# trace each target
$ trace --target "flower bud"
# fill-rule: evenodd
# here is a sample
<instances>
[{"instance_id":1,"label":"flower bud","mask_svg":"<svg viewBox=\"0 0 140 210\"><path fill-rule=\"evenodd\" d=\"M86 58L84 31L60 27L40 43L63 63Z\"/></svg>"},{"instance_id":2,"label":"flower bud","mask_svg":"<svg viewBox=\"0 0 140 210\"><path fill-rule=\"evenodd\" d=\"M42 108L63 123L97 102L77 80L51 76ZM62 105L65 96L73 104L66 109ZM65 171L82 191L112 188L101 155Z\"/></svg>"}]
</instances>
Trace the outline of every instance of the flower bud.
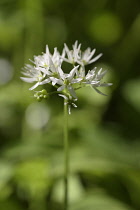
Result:
<instances>
[{"instance_id":1,"label":"flower bud","mask_svg":"<svg viewBox=\"0 0 140 210\"><path fill-rule=\"evenodd\" d=\"M44 88L41 92L43 95L47 95L47 92Z\"/></svg>"},{"instance_id":2,"label":"flower bud","mask_svg":"<svg viewBox=\"0 0 140 210\"><path fill-rule=\"evenodd\" d=\"M41 97L37 97L37 101L40 102L42 101L42 98Z\"/></svg>"}]
</instances>

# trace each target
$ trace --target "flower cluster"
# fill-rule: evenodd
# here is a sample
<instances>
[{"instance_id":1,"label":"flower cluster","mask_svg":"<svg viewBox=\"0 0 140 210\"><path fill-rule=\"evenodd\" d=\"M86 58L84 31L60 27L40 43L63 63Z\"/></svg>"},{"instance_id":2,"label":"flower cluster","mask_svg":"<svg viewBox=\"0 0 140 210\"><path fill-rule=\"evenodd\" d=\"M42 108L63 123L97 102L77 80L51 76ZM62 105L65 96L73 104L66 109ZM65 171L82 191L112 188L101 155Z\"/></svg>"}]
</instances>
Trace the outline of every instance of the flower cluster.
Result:
<instances>
[{"instance_id":1,"label":"flower cluster","mask_svg":"<svg viewBox=\"0 0 140 210\"><path fill-rule=\"evenodd\" d=\"M55 53L51 54L47 45L46 48L46 52L38 56L34 56L34 60L30 62L34 63L31 65L27 64L23 69L22 74L26 77L21 77L22 80L29 83L36 83L29 90L35 90L38 86L42 85L49 84L55 87L57 89L54 92L65 99L65 103L68 103L69 107L69 113L70 111L70 107L72 104L75 108L76 106L74 102L77 100L76 90L85 86L89 85L97 92L103 95L106 95L98 90L98 87L109 86L113 83L102 83L102 79L107 71L102 71L102 68L98 69L95 67L91 70L86 71L85 66L94 62L100 58L102 54L96 55L98 56L93 57L95 53L95 49L91 50L89 47L85 51L81 51L81 44L78 44L77 40L72 47L71 51L65 43L64 48L61 55L56 47L53 52ZM35 91L34 97L36 97L39 101L53 93L47 93L47 91L43 89L42 91ZM62 64L64 61L71 64L72 68L69 73L63 72Z\"/></svg>"}]
</instances>

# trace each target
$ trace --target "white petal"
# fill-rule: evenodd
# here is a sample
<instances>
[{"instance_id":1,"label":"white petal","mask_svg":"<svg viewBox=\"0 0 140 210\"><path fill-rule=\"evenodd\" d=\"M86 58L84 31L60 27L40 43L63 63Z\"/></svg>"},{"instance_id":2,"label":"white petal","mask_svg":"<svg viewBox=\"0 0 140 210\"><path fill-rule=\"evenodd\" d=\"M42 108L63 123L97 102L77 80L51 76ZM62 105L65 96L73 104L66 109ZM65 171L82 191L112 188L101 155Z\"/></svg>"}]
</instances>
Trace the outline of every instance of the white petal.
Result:
<instances>
[{"instance_id":1,"label":"white petal","mask_svg":"<svg viewBox=\"0 0 140 210\"><path fill-rule=\"evenodd\" d=\"M52 60L50 56L49 55L49 59L50 69L53 71L51 72L56 72L56 69Z\"/></svg>"},{"instance_id":2,"label":"white petal","mask_svg":"<svg viewBox=\"0 0 140 210\"><path fill-rule=\"evenodd\" d=\"M67 59L68 58L63 58L64 61L70 63L71 63L71 60Z\"/></svg>"},{"instance_id":3,"label":"white petal","mask_svg":"<svg viewBox=\"0 0 140 210\"><path fill-rule=\"evenodd\" d=\"M66 55L65 49L63 49L61 57L63 60L65 57L65 53Z\"/></svg>"},{"instance_id":4,"label":"white petal","mask_svg":"<svg viewBox=\"0 0 140 210\"><path fill-rule=\"evenodd\" d=\"M48 68L44 68L40 67L37 69L39 70L45 74L46 75L48 71L49 67Z\"/></svg>"},{"instance_id":5,"label":"white petal","mask_svg":"<svg viewBox=\"0 0 140 210\"><path fill-rule=\"evenodd\" d=\"M73 96L75 98L77 98L77 96L72 86L67 86L68 89L72 97Z\"/></svg>"},{"instance_id":6,"label":"white petal","mask_svg":"<svg viewBox=\"0 0 140 210\"><path fill-rule=\"evenodd\" d=\"M30 88L28 89L31 90L32 90L39 86L39 82L38 82Z\"/></svg>"},{"instance_id":7,"label":"white petal","mask_svg":"<svg viewBox=\"0 0 140 210\"><path fill-rule=\"evenodd\" d=\"M47 44L46 46L46 52L49 56L50 55L49 48Z\"/></svg>"},{"instance_id":8,"label":"white petal","mask_svg":"<svg viewBox=\"0 0 140 210\"><path fill-rule=\"evenodd\" d=\"M76 72L79 66L79 65L75 67L69 72L71 73L69 73L67 78L70 80L72 80L74 76L74 75Z\"/></svg>"},{"instance_id":9,"label":"white petal","mask_svg":"<svg viewBox=\"0 0 140 210\"><path fill-rule=\"evenodd\" d=\"M89 71L85 78L87 80L91 80L93 77L92 73L91 75Z\"/></svg>"},{"instance_id":10,"label":"white petal","mask_svg":"<svg viewBox=\"0 0 140 210\"><path fill-rule=\"evenodd\" d=\"M26 82L31 83L37 81L37 79L35 78L30 78L20 77L20 79Z\"/></svg>"},{"instance_id":11,"label":"white petal","mask_svg":"<svg viewBox=\"0 0 140 210\"><path fill-rule=\"evenodd\" d=\"M89 63L90 64L94 62L99 59L102 55L102 53L100 54L91 60Z\"/></svg>"},{"instance_id":12,"label":"white petal","mask_svg":"<svg viewBox=\"0 0 140 210\"><path fill-rule=\"evenodd\" d=\"M77 40L73 46L73 53L74 61L78 62L77 61L77 59L80 59L80 55L79 57L81 45L80 43L78 47L78 42Z\"/></svg>"},{"instance_id":13,"label":"white petal","mask_svg":"<svg viewBox=\"0 0 140 210\"><path fill-rule=\"evenodd\" d=\"M26 72L22 71L21 73L25 76L30 77L31 76L30 72Z\"/></svg>"},{"instance_id":14,"label":"white petal","mask_svg":"<svg viewBox=\"0 0 140 210\"><path fill-rule=\"evenodd\" d=\"M52 82L53 87L56 83L57 83L58 79L53 77L50 77L50 78Z\"/></svg>"},{"instance_id":15,"label":"white petal","mask_svg":"<svg viewBox=\"0 0 140 210\"><path fill-rule=\"evenodd\" d=\"M67 98L66 96L62 94L57 94L62 97L66 100L68 100L68 96Z\"/></svg>"},{"instance_id":16,"label":"white petal","mask_svg":"<svg viewBox=\"0 0 140 210\"><path fill-rule=\"evenodd\" d=\"M97 79L100 80L103 78L107 71L105 71L101 73L98 72L96 76Z\"/></svg>"},{"instance_id":17,"label":"white petal","mask_svg":"<svg viewBox=\"0 0 140 210\"><path fill-rule=\"evenodd\" d=\"M69 62L72 62L73 59L72 54L67 45L65 44L64 43L64 47L68 57Z\"/></svg>"},{"instance_id":18,"label":"white petal","mask_svg":"<svg viewBox=\"0 0 140 210\"><path fill-rule=\"evenodd\" d=\"M65 78L64 73L60 67L58 67L58 71L60 75L60 76L64 81Z\"/></svg>"},{"instance_id":19,"label":"white petal","mask_svg":"<svg viewBox=\"0 0 140 210\"><path fill-rule=\"evenodd\" d=\"M78 83L83 80L81 79L83 78L76 78L78 79L74 79L70 82L73 83Z\"/></svg>"},{"instance_id":20,"label":"white petal","mask_svg":"<svg viewBox=\"0 0 140 210\"><path fill-rule=\"evenodd\" d=\"M75 48L76 49L78 44L78 40L76 40L73 46L73 50Z\"/></svg>"},{"instance_id":21,"label":"white petal","mask_svg":"<svg viewBox=\"0 0 140 210\"><path fill-rule=\"evenodd\" d=\"M100 81L91 81L90 84L93 85L95 84L96 85L100 83Z\"/></svg>"},{"instance_id":22,"label":"white petal","mask_svg":"<svg viewBox=\"0 0 140 210\"><path fill-rule=\"evenodd\" d=\"M96 49L93 49L87 58L88 60L89 61L95 53Z\"/></svg>"},{"instance_id":23,"label":"white petal","mask_svg":"<svg viewBox=\"0 0 140 210\"><path fill-rule=\"evenodd\" d=\"M89 48L87 48L82 54L82 60L85 60L86 61L88 56L90 53L91 49Z\"/></svg>"},{"instance_id":24,"label":"white petal","mask_svg":"<svg viewBox=\"0 0 140 210\"><path fill-rule=\"evenodd\" d=\"M60 86L57 90L57 91L61 91L64 90L65 86L64 85Z\"/></svg>"},{"instance_id":25,"label":"white petal","mask_svg":"<svg viewBox=\"0 0 140 210\"><path fill-rule=\"evenodd\" d=\"M111 86L114 84L112 83L103 83L99 85L101 86L99 87L104 87Z\"/></svg>"},{"instance_id":26,"label":"white petal","mask_svg":"<svg viewBox=\"0 0 140 210\"><path fill-rule=\"evenodd\" d=\"M77 49L79 53L81 46L81 45L80 43Z\"/></svg>"},{"instance_id":27,"label":"white petal","mask_svg":"<svg viewBox=\"0 0 140 210\"><path fill-rule=\"evenodd\" d=\"M85 66L81 66L79 72L78 72L80 77L84 78L85 76Z\"/></svg>"},{"instance_id":28,"label":"white petal","mask_svg":"<svg viewBox=\"0 0 140 210\"><path fill-rule=\"evenodd\" d=\"M48 77L48 79L43 80L45 81L40 82L40 85L43 85L49 83L51 81Z\"/></svg>"},{"instance_id":29,"label":"white petal","mask_svg":"<svg viewBox=\"0 0 140 210\"><path fill-rule=\"evenodd\" d=\"M73 103L72 102L73 107L77 108L77 105Z\"/></svg>"},{"instance_id":30,"label":"white petal","mask_svg":"<svg viewBox=\"0 0 140 210\"><path fill-rule=\"evenodd\" d=\"M99 81L86 81L88 82L84 82L82 83L87 84L96 85L100 83Z\"/></svg>"},{"instance_id":31,"label":"white petal","mask_svg":"<svg viewBox=\"0 0 140 210\"><path fill-rule=\"evenodd\" d=\"M100 68L100 71L99 69L97 75L100 75L102 72L102 68Z\"/></svg>"},{"instance_id":32,"label":"white petal","mask_svg":"<svg viewBox=\"0 0 140 210\"><path fill-rule=\"evenodd\" d=\"M79 65L84 66L83 62L81 60L77 60L77 62Z\"/></svg>"},{"instance_id":33,"label":"white petal","mask_svg":"<svg viewBox=\"0 0 140 210\"><path fill-rule=\"evenodd\" d=\"M26 64L24 68L27 69L34 69L34 66L30 65L31 64Z\"/></svg>"}]
</instances>

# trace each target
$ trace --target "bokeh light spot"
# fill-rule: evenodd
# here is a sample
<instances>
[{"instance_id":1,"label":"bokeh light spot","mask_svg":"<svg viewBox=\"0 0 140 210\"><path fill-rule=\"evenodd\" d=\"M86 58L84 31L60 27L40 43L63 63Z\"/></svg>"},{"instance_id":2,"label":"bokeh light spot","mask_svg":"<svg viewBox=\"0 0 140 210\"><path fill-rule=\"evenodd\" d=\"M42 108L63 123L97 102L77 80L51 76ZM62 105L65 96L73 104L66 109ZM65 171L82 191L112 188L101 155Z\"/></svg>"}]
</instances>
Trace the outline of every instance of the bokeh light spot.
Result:
<instances>
[{"instance_id":1,"label":"bokeh light spot","mask_svg":"<svg viewBox=\"0 0 140 210\"><path fill-rule=\"evenodd\" d=\"M32 104L28 107L26 111L26 115L25 117L28 125L33 129L39 130L40 129L44 127L45 127L48 122L50 116L50 112L48 108L44 104L40 103L36 103Z\"/></svg>"},{"instance_id":2,"label":"bokeh light spot","mask_svg":"<svg viewBox=\"0 0 140 210\"><path fill-rule=\"evenodd\" d=\"M13 69L10 63L5 59L0 59L0 85L4 85L5 84L11 80L13 75Z\"/></svg>"},{"instance_id":3,"label":"bokeh light spot","mask_svg":"<svg viewBox=\"0 0 140 210\"><path fill-rule=\"evenodd\" d=\"M122 33L122 24L119 18L119 17L112 13L108 12L98 15L93 17L90 23L89 28L90 35L95 39L102 44L106 45L110 45L115 43L120 37Z\"/></svg>"}]
</instances>

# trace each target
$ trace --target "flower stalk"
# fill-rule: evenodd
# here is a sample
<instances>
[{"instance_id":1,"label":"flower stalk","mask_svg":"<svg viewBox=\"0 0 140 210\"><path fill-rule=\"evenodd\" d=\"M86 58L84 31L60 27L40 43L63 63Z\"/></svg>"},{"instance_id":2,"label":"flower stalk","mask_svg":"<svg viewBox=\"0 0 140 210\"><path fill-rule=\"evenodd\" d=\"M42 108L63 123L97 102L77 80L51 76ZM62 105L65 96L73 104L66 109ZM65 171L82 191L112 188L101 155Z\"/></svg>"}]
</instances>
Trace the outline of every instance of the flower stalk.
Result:
<instances>
[{"instance_id":1,"label":"flower stalk","mask_svg":"<svg viewBox=\"0 0 140 210\"><path fill-rule=\"evenodd\" d=\"M69 149L68 134L68 104L66 99L64 99L64 210L68 210L68 184L69 168Z\"/></svg>"}]
</instances>

